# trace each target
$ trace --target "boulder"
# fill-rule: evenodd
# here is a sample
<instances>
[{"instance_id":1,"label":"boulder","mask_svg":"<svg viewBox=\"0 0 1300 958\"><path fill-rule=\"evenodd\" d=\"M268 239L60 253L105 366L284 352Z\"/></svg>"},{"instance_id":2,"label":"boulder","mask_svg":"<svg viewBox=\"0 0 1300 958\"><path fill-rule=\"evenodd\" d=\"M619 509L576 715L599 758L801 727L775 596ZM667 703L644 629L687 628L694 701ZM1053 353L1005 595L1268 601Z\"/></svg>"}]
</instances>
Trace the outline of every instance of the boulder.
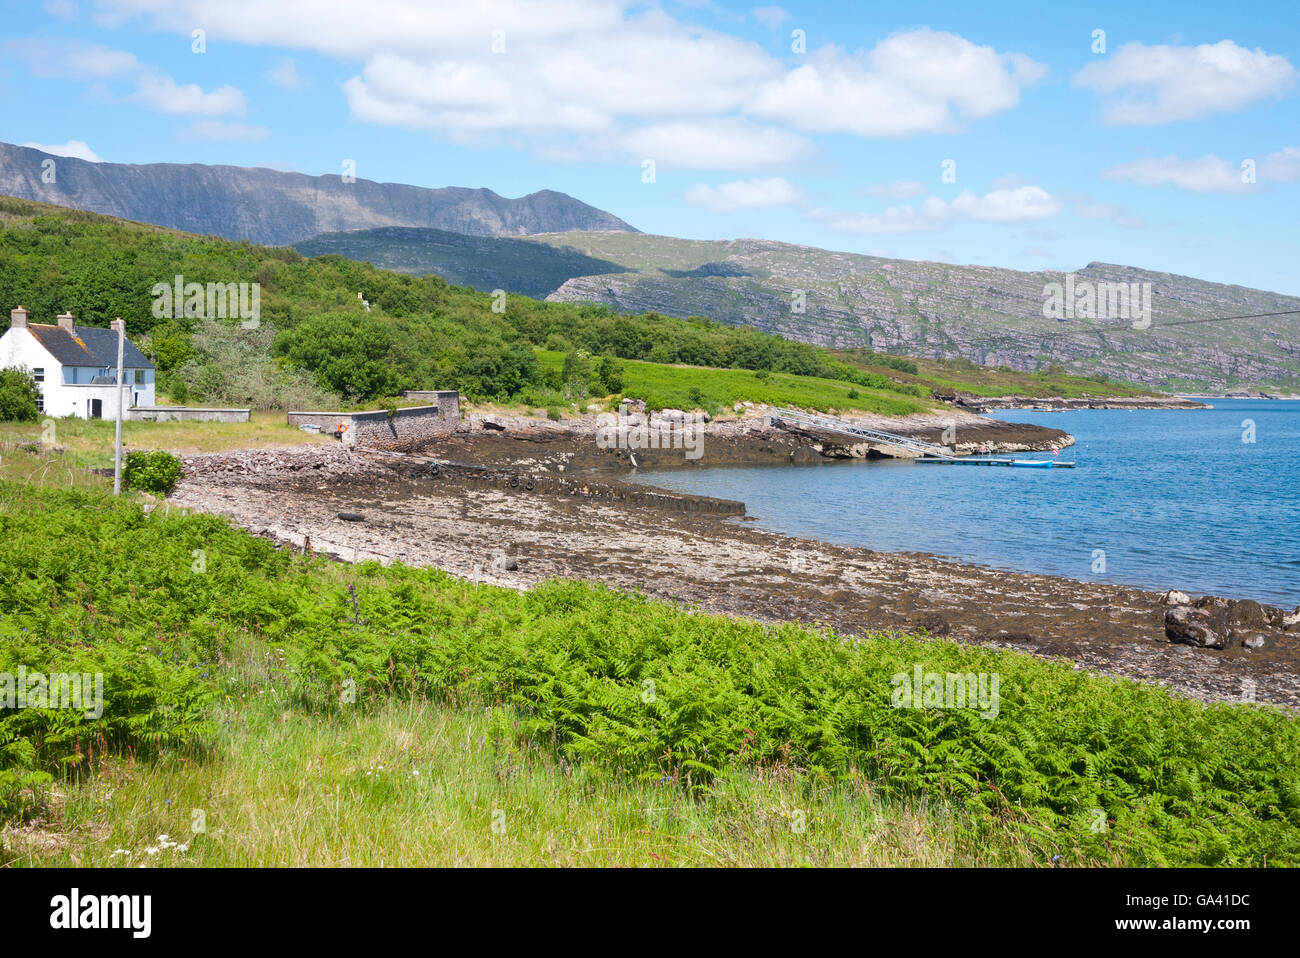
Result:
<instances>
[{"instance_id":1,"label":"boulder","mask_svg":"<svg viewBox=\"0 0 1300 958\"><path fill-rule=\"evenodd\" d=\"M1187 594L1183 592L1172 589L1162 594L1161 599L1162 604L1169 606L1190 605L1192 601L1191 597Z\"/></svg>"},{"instance_id":2,"label":"boulder","mask_svg":"<svg viewBox=\"0 0 1300 958\"><path fill-rule=\"evenodd\" d=\"M1258 602L1247 599L1228 601L1225 618L1228 624L1234 627L1248 629L1267 628L1269 624L1267 616L1263 608Z\"/></svg>"},{"instance_id":3,"label":"boulder","mask_svg":"<svg viewBox=\"0 0 1300 958\"><path fill-rule=\"evenodd\" d=\"M1267 643L1266 637L1262 633L1238 630L1234 630L1231 634L1234 641L1237 641L1242 647L1250 649L1256 649L1263 648Z\"/></svg>"},{"instance_id":4,"label":"boulder","mask_svg":"<svg viewBox=\"0 0 1300 958\"><path fill-rule=\"evenodd\" d=\"M914 623L916 628L923 629L931 635L944 636L951 634L951 625L943 616L936 613L930 613Z\"/></svg>"},{"instance_id":5,"label":"boulder","mask_svg":"<svg viewBox=\"0 0 1300 958\"><path fill-rule=\"evenodd\" d=\"M1225 634L1215 630L1211 616L1200 609L1190 606L1177 606L1167 610L1164 619L1166 635L1171 642L1190 645L1195 647L1221 649L1225 647L1227 640Z\"/></svg>"},{"instance_id":6,"label":"boulder","mask_svg":"<svg viewBox=\"0 0 1300 958\"><path fill-rule=\"evenodd\" d=\"M491 568L494 572L513 571L517 570L519 566L516 558L500 555L492 560Z\"/></svg>"}]
</instances>

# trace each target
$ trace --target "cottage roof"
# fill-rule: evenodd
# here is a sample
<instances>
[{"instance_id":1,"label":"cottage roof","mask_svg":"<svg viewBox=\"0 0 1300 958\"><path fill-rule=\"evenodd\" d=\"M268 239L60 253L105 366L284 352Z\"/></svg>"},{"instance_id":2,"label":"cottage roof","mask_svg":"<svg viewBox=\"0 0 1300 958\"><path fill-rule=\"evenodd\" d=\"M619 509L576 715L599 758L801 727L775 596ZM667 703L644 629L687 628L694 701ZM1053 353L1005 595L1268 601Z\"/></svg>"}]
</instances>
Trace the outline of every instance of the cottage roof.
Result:
<instances>
[{"instance_id":1,"label":"cottage roof","mask_svg":"<svg viewBox=\"0 0 1300 958\"><path fill-rule=\"evenodd\" d=\"M115 368L117 360L117 334L114 330L95 327L77 327L74 334L59 325L29 324L27 328L38 341L61 365L79 367L102 367ZM154 368L153 364L127 339L124 344L123 356L125 368Z\"/></svg>"}]
</instances>

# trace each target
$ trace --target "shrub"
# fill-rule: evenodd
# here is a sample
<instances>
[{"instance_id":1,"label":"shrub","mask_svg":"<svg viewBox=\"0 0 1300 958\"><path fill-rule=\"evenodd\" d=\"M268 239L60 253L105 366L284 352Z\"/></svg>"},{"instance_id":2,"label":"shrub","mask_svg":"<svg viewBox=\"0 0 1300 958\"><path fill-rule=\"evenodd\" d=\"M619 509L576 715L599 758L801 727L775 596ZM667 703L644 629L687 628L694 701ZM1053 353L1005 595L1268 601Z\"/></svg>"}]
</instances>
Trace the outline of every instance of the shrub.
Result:
<instances>
[{"instance_id":1,"label":"shrub","mask_svg":"<svg viewBox=\"0 0 1300 958\"><path fill-rule=\"evenodd\" d=\"M127 455L123 473L127 488L133 488L164 495L169 494L180 477L182 469L180 460L170 453L160 450L153 451L134 451Z\"/></svg>"},{"instance_id":2,"label":"shrub","mask_svg":"<svg viewBox=\"0 0 1300 958\"><path fill-rule=\"evenodd\" d=\"M12 368L0 369L0 421L33 421L40 415L37 403L41 396L40 389L26 369Z\"/></svg>"}]
</instances>

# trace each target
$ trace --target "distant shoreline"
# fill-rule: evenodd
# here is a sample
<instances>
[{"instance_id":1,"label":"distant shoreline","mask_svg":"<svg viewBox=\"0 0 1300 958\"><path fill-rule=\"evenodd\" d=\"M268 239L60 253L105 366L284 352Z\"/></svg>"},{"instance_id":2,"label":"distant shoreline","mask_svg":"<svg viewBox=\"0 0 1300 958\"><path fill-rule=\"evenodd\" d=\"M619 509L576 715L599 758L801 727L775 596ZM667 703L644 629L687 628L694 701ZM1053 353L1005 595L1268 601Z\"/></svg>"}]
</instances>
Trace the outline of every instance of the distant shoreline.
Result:
<instances>
[{"instance_id":1,"label":"distant shoreline","mask_svg":"<svg viewBox=\"0 0 1300 958\"><path fill-rule=\"evenodd\" d=\"M1258 393L1253 395L1229 394L1218 395L1198 394L1177 394L1179 398L1198 400L1246 400L1269 401L1300 401L1300 394L1279 395Z\"/></svg>"},{"instance_id":2,"label":"distant shoreline","mask_svg":"<svg viewBox=\"0 0 1300 958\"><path fill-rule=\"evenodd\" d=\"M1012 409L1022 409L1046 411L1064 411L1084 409L1163 410L1207 409L1211 407L1207 404L1185 396L1151 397L1079 397L1075 398L1014 396L994 397L963 397L957 407L980 413Z\"/></svg>"}]
</instances>

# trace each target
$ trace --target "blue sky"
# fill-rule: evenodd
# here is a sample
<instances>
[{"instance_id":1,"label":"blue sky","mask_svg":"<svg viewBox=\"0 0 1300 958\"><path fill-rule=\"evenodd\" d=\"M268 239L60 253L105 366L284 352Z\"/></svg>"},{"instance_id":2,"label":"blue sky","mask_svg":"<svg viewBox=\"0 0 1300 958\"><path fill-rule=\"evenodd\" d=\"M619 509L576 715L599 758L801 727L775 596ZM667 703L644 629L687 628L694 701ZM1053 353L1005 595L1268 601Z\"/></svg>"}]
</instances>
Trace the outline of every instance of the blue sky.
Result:
<instances>
[{"instance_id":1,"label":"blue sky","mask_svg":"<svg viewBox=\"0 0 1300 958\"><path fill-rule=\"evenodd\" d=\"M417 0L34 0L8 6L0 34L0 140L123 163L202 162L340 174L352 159L357 177L425 186L485 186L510 197L553 188L616 214L643 231L697 238L762 237L849 251L1026 269L1075 269L1099 259L1300 295L1294 252L1300 193L1300 20L1290 4L1096 3L1091 5L930 3L625 3L618 0L558 0L434 3Z\"/></svg>"}]
</instances>

